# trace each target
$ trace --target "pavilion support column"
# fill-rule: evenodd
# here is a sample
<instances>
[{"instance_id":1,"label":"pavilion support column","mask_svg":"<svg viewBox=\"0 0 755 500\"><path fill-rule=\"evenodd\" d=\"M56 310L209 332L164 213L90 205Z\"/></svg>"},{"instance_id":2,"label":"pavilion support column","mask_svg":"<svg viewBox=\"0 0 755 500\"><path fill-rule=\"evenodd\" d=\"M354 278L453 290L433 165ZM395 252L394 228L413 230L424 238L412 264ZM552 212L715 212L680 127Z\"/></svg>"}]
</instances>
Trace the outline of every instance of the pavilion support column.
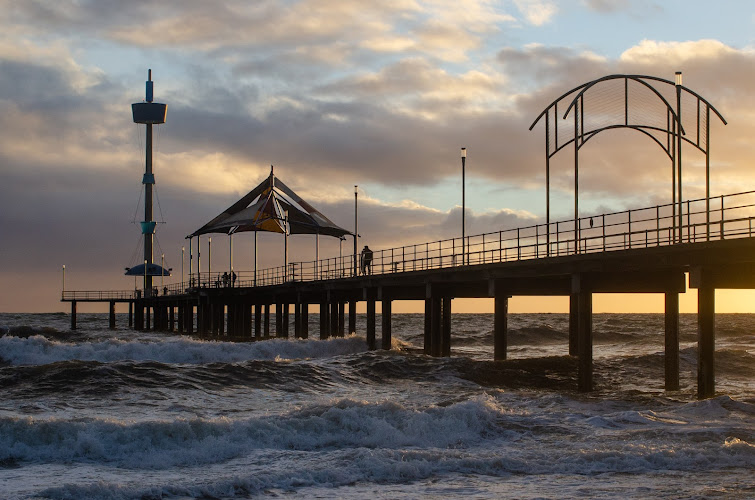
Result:
<instances>
[{"instance_id":1,"label":"pavilion support column","mask_svg":"<svg viewBox=\"0 0 755 500\"><path fill-rule=\"evenodd\" d=\"M299 305L301 306L300 317L300 334L301 338L306 339L308 338L309 330L309 322L308 315L309 303L303 302Z\"/></svg>"},{"instance_id":2,"label":"pavilion support column","mask_svg":"<svg viewBox=\"0 0 755 500\"><path fill-rule=\"evenodd\" d=\"M77 317L76 319L77 311L77 303L74 299L71 303L71 330L76 330L77 328Z\"/></svg>"},{"instance_id":3,"label":"pavilion support column","mask_svg":"<svg viewBox=\"0 0 755 500\"><path fill-rule=\"evenodd\" d=\"M432 355L432 298L425 298L424 328L424 340L423 353L426 355Z\"/></svg>"},{"instance_id":4,"label":"pavilion support column","mask_svg":"<svg viewBox=\"0 0 755 500\"><path fill-rule=\"evenodd\" d=\"M110 301L109 306L109 329L112 329L111 330L116 328L115 313L115 301Z\"/></svg>"},{"instance_id":5,"label":"pavilion support column","mask_svg":"<svg viewBox=\"0 0 755 500\"><path fill-rule=\"evenodd\" d=\"M330 336L329 304L325 298L320 303L320 340L328 339Z\"/></svg>"},{"instance_id":6,"label":"pavilion support column","mask_svg":"<svg viewBox=\"0 0 755 500\"><path fill-rule=\"evenodd\" d=\"M507 360L507 333L508 295L497 290L496 289L494 301L494 361Z\"/></svg>"},{"instance_id":7,"label":"pavilion support column","mask_svg":"<svg viewBox=\"0 0 755 500\"><path fill-rule=\"evenodd\" d=\"M442 298L442 329L441 336L442 344L441 355L444 357L450 357L451 353L451 323L452 299L449 295Z\"/></svg>"},{"instance_id":8,"label":"pavilion support column","mask_svg":"<svg viewBox=\"0 0 755 500\"><path fill-rule=\"evenodd\" d=\"M569 310L569 356L578 356L578 294L573 293L570 295Z\"/></svg>"},{"instance_id":9,"label":"pavilion support column","mask_svg":"<svg viewBox=\"0 0 755 500\"><path fill-rule=\"evenodd\" d=\"M128 326L129 328L133 328L133 305L134 305L132 301L128 301Z\"/></svg>"},{"instance_id":10,"label":"pavilion support column","mask_svg":"<svg viewBox=\"0 0 755 500\"><path fill-rule=\"evenodd\" d=\"M366 302L366 339L369 350L376 350L376 302L375 298L372 294L368 294Z\"/></svg>"},{"instance_id":11,"label":"pavilion support column","mask_svg":"<svg viewBox=\"0 0 755 500\"><path fill-rule=\"evenodd\" d=\"M357 301L352 299L353 300L349 300L349 321L348 334L352 334L356 333L356 319L357 315L356 311L356 307Z\"/></svg>"},{"instance_id":12,"label":"pavilion support column","mask_svg":"<svg viewBox=\"0 0 755 500\"><path fill-rule=\"evenodd\" d=\"M392 307L391 299L387 297L383 297L382 300L382 350L391 350L391 305Z\"/></svg>"},{"instance_id":13,"label":"pavilion support column","mask_svg":"<svg viewBox=\"0 0 755 500\"><path fill-rule=\"evenodd\" d=\"M679 365L680 361L679 354L679 294L676 292L665 292L665 391L676 391L680 389L679 378Z\"/></svg>"},{"instance_id":14,"label":"pavilion support column","mask_svg":"<svg viewBox=\"0 0 755 500\"><path fill-rule=\"evenodd\" d=\"M715 343L715 288L704 281L698 290L698 360L697 364L698 394L699 400L715 396L715 365L714 361Z\"/></svg>"}]
</instances>

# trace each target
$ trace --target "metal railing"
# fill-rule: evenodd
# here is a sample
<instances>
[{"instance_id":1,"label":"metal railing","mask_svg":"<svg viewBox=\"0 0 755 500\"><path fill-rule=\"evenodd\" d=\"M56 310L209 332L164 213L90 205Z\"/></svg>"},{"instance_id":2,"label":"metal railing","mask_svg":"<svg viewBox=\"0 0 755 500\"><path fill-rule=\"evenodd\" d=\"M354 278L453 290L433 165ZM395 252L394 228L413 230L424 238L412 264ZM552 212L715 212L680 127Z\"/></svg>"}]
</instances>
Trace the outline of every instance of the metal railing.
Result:
<instances>
[{"instance_id":1,"label":"metal railing","mask_svg":"<svg viewBox=\"0 0 755 500\"><path fill-rule=\"evenodd\" d=\"M63 291L61 297L61 301L71 301L75 300L80 301L127 301L136 299L141 297L142 291L140 290L129 290L125 291Z\"/></svg>"},{"instance_id":2,"label":"metal railing","mask_svg":"<svg viewBox=\"0 0 755 500\"><path fill-rule=\"evenodd\" d=\"M579 219L554 222L469 236L462 242L461 237L374 251L370 274L383 275L387 274L564 256L691 243L720 239L752 237L755 214L755 190L711 198L708 211L705 198L683 202L681 215L669 204L585 217ZM195 273L185 282L166 285L160 294L181 294L198 287L207 288L269 286L288 282L328 280L354 277L354 255L348 255L315 261L293 262L288 265L258 270L256 274L252 271L236 271L236 280L224 279L223 273Z\"/></svg>"}]
</instances>

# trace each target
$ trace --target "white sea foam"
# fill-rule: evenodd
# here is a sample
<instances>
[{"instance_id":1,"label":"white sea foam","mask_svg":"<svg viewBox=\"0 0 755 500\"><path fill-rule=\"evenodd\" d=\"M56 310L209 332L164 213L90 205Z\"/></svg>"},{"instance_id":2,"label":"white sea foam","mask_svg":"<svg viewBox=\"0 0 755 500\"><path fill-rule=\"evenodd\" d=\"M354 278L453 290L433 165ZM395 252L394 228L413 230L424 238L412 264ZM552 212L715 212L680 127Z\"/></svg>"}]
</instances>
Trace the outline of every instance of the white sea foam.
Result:
<instances>
[{"instance_id":1,"label":"white sea foam","mask_svg":"<svg viewBox=\"0 0 755 500\"><path fill-rule=\"evenodd\" d=\"M27 338L5 336L0 338L0 360L11 365L38 365L70 360L107 362L124 361L154 361L172 364L232 363L250 360L282 360L320 358L351 354L365 351L367 347L363 337L354 335L344 338L333 338L326 340L274 339L260 342L240 343L204 341L179 337L168 337L157 340L124 340L114 339L92 342L67 343L53 340L38 335Z\"/></svg>"},{"instance_id":2,"label":"white sea foam","mask_svg":"<svg viewBox=\"0 0 755 500\"><path fill-rule=\"evenodd\" d=\"M755 467L755 445L737 431L728 415L722 418L717 410L686 424L642 418L628 419L626 411L604 417L611 425L600 424L601 432L594 433L594 423L587 419L580 425L580 415L555 412L534 416L527 408L511 411L493 396L476 396L449 406L412 409L393 402L370 403L345 399L310 406L284 415L237 420L227 418L140 422L93 419L68 421L54 419L0 418L0 462L93 463L148 470L218 464L263 453L278 452L288 453L313 452L342 456L350 451L384 461L406 461L419 468L462 470L478 473L568 474L572 473L641 472L656 470L692 470L696 468Z\"/></svg>"}]
</instances>

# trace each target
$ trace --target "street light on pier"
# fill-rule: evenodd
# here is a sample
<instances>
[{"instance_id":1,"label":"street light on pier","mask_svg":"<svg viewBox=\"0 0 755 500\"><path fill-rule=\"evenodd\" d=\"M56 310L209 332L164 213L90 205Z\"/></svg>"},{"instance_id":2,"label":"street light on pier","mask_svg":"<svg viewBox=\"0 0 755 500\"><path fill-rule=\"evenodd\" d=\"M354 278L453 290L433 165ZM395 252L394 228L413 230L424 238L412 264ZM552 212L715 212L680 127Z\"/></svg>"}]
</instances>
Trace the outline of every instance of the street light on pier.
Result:
<instances>
[{"instance_id":1,"label":"street light on pier","mask_svg":"<svg viewBox=\"0 0 755 500\"><path fill-rule=\"evenodd\" d=\"M66 267L64 264L62 267L62 289L63 295L65 292L65 273Z\"/></svg>"},{"instance_id":2,"label":"street light on pier","mask_svg":"<svg viewBox=\"0 0 755 500\"><path fill-rule=\"evenodd\" d=\"M358 274L357 260L358 254L358 245L357 241L358 237L358 185L354 185L355 203L355 209L354 242L353 247L354 247L353 270L353 275L355 278Z\"/></svg>"},{"instance_id":3,"label":"street light on pier","mask_svg":"<svg viewBox=\"0 0 755 500\"><path fill-rule=\"evenodd\" d=\"M466 156L467 152L465 147L462 147L461 150L462 174L462 264L468 264L468 259L466 255L467 254L466 249L465 226L465 168Z\"/></svg>"}]
</instances>

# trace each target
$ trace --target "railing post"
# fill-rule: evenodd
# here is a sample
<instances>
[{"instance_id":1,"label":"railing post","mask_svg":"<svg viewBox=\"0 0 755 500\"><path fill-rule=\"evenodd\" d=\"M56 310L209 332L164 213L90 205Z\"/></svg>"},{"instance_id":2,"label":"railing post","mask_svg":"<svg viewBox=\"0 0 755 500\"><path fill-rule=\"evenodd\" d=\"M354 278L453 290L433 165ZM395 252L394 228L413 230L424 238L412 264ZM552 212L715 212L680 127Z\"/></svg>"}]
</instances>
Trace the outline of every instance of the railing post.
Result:
<instances>
[{"instance_id":1,"label":"railing post","mask_svg":"<svg viewBox=\"0 0 755 500\"><path fill-rule=\"evenodd\" d=\"M720 212L721 210L720 231L720 239L724 239L724 219L725 215L724 210L724 197L722 194L720 198L721 202L721 207Z\"/></svg>"},{"instance_id":2,"label":"railing post","mask_svg":"<svg viewBox=\"0 0 755 500\"><path fill-rule=\"evenodd\" d=\"M520 235L520 230L521 229L517 228L517 260L521 260L521 254Z\"/></svg>"},{"instance_id":3,"label":"railing post","mask_svg":"<svg viewBox=\"0 0 755 500\"><path fill-rule=\"evenodd\" d=\"M690 206L690 202L688 199L687 204L687 230L688 242L690 242L690 233L691 219Z\"/></svg>"},{"instance_id":4,"label":"railing post","mask_svg":"<svg viewBox=\"0 0 755 500\"><path fill-rule=\"evenodd\" d=\"M502 255L502 231L499 231L499 262L501 261Z\"/></svg>"},{"instance_id":5,"label":"railing post","mask_svg":"<svg viewBox=\"0 0 755 500\"><path fill-rule=\"evenodd\" d=\"M628 248L631 249L632 247L632 238L631 217L631 210L629 210L628 213Z\"/></svg>"}]
</instances>

